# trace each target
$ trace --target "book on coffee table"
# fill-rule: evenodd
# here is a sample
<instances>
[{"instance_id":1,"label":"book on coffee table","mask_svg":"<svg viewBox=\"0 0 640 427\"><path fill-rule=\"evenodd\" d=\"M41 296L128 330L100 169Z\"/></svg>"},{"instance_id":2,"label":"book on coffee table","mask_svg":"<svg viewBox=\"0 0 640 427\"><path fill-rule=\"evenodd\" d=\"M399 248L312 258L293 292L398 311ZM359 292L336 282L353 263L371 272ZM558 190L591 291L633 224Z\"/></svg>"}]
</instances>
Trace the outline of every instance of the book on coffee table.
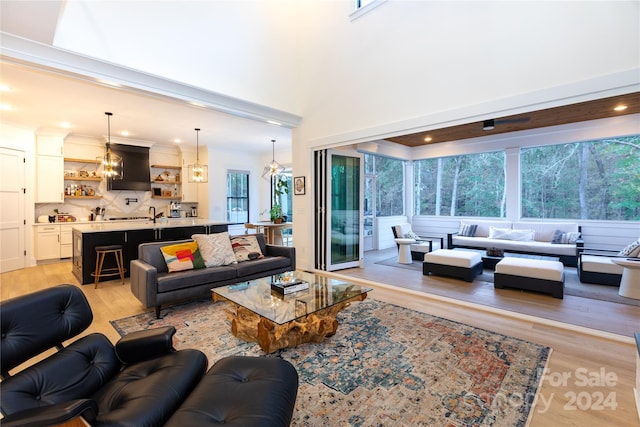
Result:
<instances>
[{"instance_id":1,"label":"book on coffee table","mask_svg":"<svg viewBox=\"0 0 640 427\"><path fill-rule=\"evenodd\" d=\"M305 290L309 288L309 283L302 280L297 279L292 281L286 282L273 281L271 284L271 289L275 291L283 294L287 294L300 291Z\"/></svg>"}]
</instances>

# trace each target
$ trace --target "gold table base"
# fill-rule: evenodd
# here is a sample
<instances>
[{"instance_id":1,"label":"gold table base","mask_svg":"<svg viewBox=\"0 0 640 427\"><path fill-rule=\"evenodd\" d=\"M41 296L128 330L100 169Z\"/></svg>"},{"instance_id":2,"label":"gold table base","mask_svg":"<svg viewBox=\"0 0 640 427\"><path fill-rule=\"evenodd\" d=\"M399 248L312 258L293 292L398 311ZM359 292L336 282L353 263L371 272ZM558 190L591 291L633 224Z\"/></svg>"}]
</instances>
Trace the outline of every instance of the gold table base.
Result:
<instances>
[{"instance_id":1,"label":"gold table base","mask_svg":"<svg viewBox=\"0 0 640 427\"><path fill-rule=\"evenodd\" d=\"M223 301L231 305L232 309L227 311L227 315L231 323L231 330L234 336L249 342L256 342L265 353L271 353L282 348L295 347L303 343L312 342L322 342L325 338L335 334L339 324L336 318L339 312L350 305L354 301L362 301L367 298L367 293L363 293L354 297L283 324L279 324L257 314L252 311L221 296L214 294L213 298L214 302Z\"/></svg>"}]
</instances>

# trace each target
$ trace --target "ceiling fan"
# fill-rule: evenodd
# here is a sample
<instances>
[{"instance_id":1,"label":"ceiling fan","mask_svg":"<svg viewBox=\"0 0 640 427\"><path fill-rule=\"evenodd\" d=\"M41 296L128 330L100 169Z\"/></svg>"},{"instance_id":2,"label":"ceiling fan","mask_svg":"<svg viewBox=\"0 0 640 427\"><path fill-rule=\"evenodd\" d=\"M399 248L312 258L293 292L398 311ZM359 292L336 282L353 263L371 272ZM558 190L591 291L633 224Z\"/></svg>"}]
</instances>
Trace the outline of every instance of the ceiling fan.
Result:
<instances>
[{"instance_id":1,"label":"ceiling fan","mask_svg":"<svg viewBox=\"0 0 640 427\"><path fill-rule=\"evenodd\" d=\"M530 117L521 117L523 118L501 119L492 119L484 120L482 129L486 131L494 129L496 125L500 124L515 123L522 123L530 121Z\"/></svg>"}]
</instances>

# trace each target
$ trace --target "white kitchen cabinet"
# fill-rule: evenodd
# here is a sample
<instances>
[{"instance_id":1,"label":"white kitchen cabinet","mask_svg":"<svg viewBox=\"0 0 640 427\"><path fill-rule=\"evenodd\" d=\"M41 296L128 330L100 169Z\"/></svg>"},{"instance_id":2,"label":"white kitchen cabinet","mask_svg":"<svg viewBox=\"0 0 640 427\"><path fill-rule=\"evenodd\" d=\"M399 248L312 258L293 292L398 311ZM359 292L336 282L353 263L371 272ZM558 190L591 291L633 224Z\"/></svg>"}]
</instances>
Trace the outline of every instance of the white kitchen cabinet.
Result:
<instances>
[{"instance_id":1,"label":"white kitchen cabinet","mask_svg":"<svg viewBox=\"0 0 640 427\"><path fill-rule=\"evenodd\" d=\"M72 230L73 224L57 224L40 225L36 226L36 260L47 260L64 258L68 258L72 257Z\"/></svg>"},{"instance_id":2,"label":"white kitchen cabinet","mask_svg":"<svg viewBox=\"0 0 640 427\"><path fill-rule=\"evenodd\" d=\"M60 253L59 258L72 258L72 225L60 225Z\"/></svg>"},{"instance_id":3,"label":"white kitchen cabinet","mask_svg":"<svg viewBox=\"0 0 640 427\"><path fill-rule=\"evenodd\" d=\"M64 203L64 173L63 138L50 136L37 136L36 175L36 192L35 203Z\"/></svg>"},{"instance_id":4,"label":"white kitchen cabinet","mask_svg":"<svg viewBox=\"0 0 640 427\"><path fill-rule=\"evenodd\" d=\"M52 224L51 225L37 226L36 239L36 260L60 259L60 225Z\"/></svg>"},{"instance_id":5,"label":"white kitchen cabinet","mask_svg":"<svg viewBox=\"0 0 640 427\"><path fill-rule=\"evenodd\" d=\"M64 140L63 136L53 135L37 135L36 139L37 145L37 155L42 155L63 157L64 153Z\"/></svg>"}]
</instances>

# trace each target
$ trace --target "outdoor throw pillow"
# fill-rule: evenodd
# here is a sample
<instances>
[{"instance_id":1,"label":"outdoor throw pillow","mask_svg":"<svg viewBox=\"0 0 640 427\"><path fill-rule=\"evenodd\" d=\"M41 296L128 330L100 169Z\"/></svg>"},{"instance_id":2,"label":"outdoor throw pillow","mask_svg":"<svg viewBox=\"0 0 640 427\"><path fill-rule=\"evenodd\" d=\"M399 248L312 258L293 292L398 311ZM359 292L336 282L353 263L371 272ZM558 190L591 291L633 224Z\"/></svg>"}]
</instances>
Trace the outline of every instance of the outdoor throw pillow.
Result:
<instances>
[{"instance_id":1,"label":"outdoor throw pillow","mask_svg":"<svg viewBox=\"0 0 640 427\"><path fill-rule=\"evenodd\" d=\"M474 237L477 230L478 225L476 224L469 224L461 223L460 229L458 235L464 237Z\"/></svg>"},{"instance_id":2,"label":"outdoor throw pillow","mask_svg":"<svg viewBox=\"0 0 640 427\"><path fill-rule=\"evenodd\" d=\"M501 228L490 226L489 231L489 238L498 239L504 239L508 236L512 229L508 228Z\"/></svg>"},{"instance_id":3,"label":"outdoor throw pillow","mask_svg":"<svg viewBox=\"0 0 640 427\"><path fill-rule=\"evenodd\" d=\"M415 232L410 231L406 233L405 233L403 237L409 239L420 240L419 236L414 233Z\"/></svg>"},{"instance_id":4,"label":"outdoor throw pillow","mask_svg":"<svg viewBox=\"0 0 640 427\"><path fill-rule=\"evenodd\" d=\"M572 244L576 242L580 235L580 232L564 232L561 230L556 230L552 239L551 244Z\"/></svg>"},{"instance_id":5,"label":"outdoor throw pillow","mask_svg":"<svg viewBox=\"0 0 640 427\"><path fill-rule=\"evenodd\" d=\"M491 226L489 234L489 238L518 241L530 241L534 240L535 231L527 229L513 229L499 228Z\"/></svg>"},{"instance_id":6,"label":"outdoor throw pillow","mask_svg":"<svg viewBox=\"0 0 640 427\"><path fill-rule=\"evenodd\" d=\"M160 248L170 273L173 272L204 268L205 266L196 242L189 242L166 246Z\"/></svg>"},{"instance_id":7,"label":"outdoor throw pillow","mask_svg":"<svg viewBox=\"0 0 640 427\"><path fill-rule=\"evenodd\" d=\"M212 267L232 264L237 262L231 244L230 238L228 232L221 232L223 233L203 234L195 234L191 236L197 243L206 267Z\"/></svg>"},{"instance_id":8,"label":"outdoor throw pillow","mask_svg":"<svg viewBox=\"0 0 640 427\"><path fill-rule=\"evenodd\" d=\"M264 258L259 244L255 236L236 236L231 239L231 245L237 261L240 262L262 258Z\"/></svg>"},{"instance_id":9,"label":"outdoor throw pillow","mask_svg":"<svg viewBox=\"0 0 640 427\"><path fill-rule=\"evenodd\" d=\"M640 253L640 239L638 239L630 244L618 253L619 256L630 257L639 257Z\"/></svg>"}]
</instances>

